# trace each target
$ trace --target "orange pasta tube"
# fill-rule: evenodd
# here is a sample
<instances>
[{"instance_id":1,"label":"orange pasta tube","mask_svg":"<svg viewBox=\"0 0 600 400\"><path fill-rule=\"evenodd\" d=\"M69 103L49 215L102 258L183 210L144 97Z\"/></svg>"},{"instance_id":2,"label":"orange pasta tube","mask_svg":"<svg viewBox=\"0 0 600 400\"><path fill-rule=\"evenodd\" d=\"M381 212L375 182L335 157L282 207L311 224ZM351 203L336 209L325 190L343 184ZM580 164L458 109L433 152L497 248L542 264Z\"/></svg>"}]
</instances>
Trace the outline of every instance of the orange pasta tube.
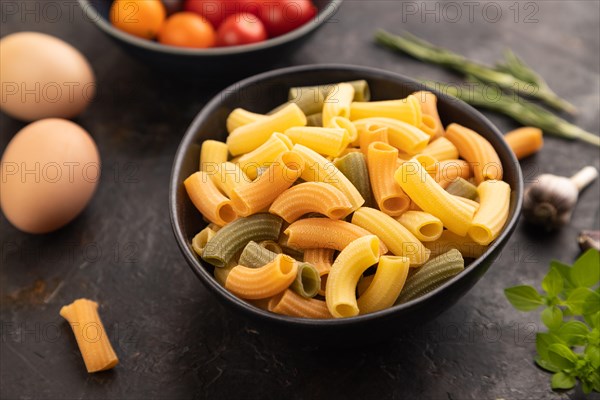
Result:
<instances>
[{"instance_id":1,"label":"orange pasta tube","mask_svg":"<svg viewBox=\"0 0 600 400\"><path fill-rule=\"evenodd\" d=\"M333 318L328 309L325 301L310 298L308 299L301 296L295 293L291 290L286 290L278 295L271 298L268 304L268 310L275 313L295 317L305 318L324 319Z\"/></svg>"},{"instance_id":2,"label":"orange pasta tube","mask_svg":"<svg viewBox=\"0 0 600 400\"><path fill-rule=\"evenodd\" d=\"M112 347L97 310L99 305L95 302L84 298L76 300L70 304L61 308L60 315L70 324L73 331L87 370L90 373L111 369L118 364L118 359Z\"/></svg>"},{"instance_id":3,"label":"orange pasta tube","mask_svg":"<svg viewBox=\"0 0 600 400\"><path fill-rule=\"evenodd\" d=\"M458 150L454 144L444 137L441 137L432 142L423 150L422 154L425 154L431 156L437 160L442 161L452 159L458 159L459 155Z\"/></svg>"},{"instance_id":4,"label":"orange pasta tube","mask_svg":"<svg viewBox=\"0 0 600 400\"><path fill-rule=\"evenodd\" d=\"M313 265L317 270L321 279L321 287L318 294L324 296L325 292L327 277L330 271L333 261L334 249L322 248L315 249L306 249L304 252L304 261Z\"/></svg>"},{"instance_id":5,"label":"orange pasta tube","mask_svg":"<svg viewBox=\"0 0 600 400\"><path fill-rule=\"evenodd\" d=\"M419 128L421 130L427 134L432 138L436 137L437 127L437 121L432 117L428 115L423 115L422 118L422 122Z\"/></svg>"},{"instance_id":6,"label":"orange pasta tube","mask_svg":"<svg viewBox=\"0 0 600 400\"><path fill-rule=\"evenodd\" d=\"M388 143L397 148L401 151L410 154L415 154L424 150L430 140L430 136L417 127L402 121L389 118L376 117L354 121L355 125L359 131L359 135L362 128L367 124L377 124L378 126L388 128Z\"/></svg>"},{"instance_id":7,"label":"orange pasta tube","mask_svg":"<svg viewBox=\"0 0 600 400\"><path fill-rule=\"evenodd\" d=\"M506 134L504 138L515 154L518 160L531 155L539 151L543 146L543 133L539 128L531 127L522 127Z\"/></svg>"},{"instance_id":8,"label":"orange pasta tube","mask_svg":"<svg viewBox=\"0 0 600 400\"><path fill-rule=\"evenodd\" d=\"M332 220L325 218L309 218L299 220L291 224L284 232L288 237L288 244L299 249L328 248L341 251L351 242L360 237L371 235L369 231L356 225L344 221ZM388 253L387 247L381 242L380 247L382 254Z\"/></svg>"},{"instance_id":9,"label":"orange pasta tube","mask_svg":"<svg viewBox=\"0 0 600 400\"><path fill-rule=\"evenodd\" d=\"M437 105L437 97L432 93L428 91L421 91L413 93L413 94L419 102L423 116L429 116L435 120L436 124L435 133L431 139L442 136L445 134L443 125L439 116Z\"/></svg>"},{"instance_id":10,"label":"orange pasta tube","mask_svg":"<svg viewBox=\"0 0 600 400\"><path fill-rule=\"evenodd\" d=\"M352 205L344 194L333 186L329 184L320 182L306 182L295 186L283 192L280 196L276 198L269 210L270 213L275 214L281 217L289 223L293 222L307 213L314 212L324 215L332 219L340 219L351 213L353 209Z\"/></svg>"},{"instance_id":11,"label":"orange pasta tube","mask_svg":"<svg viewBox=\"0 0 600 400\"><path fill-rule=\"evenodd\" d=\"M470 165L466 161L458 159L453 160L445 160L439 162L436 174L434 178L437 183L444 189L451 183L455 181L459 178L467 180L472 176L471 169Z\"/></svg>"},{"instance_id":12,"label":"orange pasta tube","mask_svg":"<svg viewBox=\"0 0 600 400\"><path fill-rule=\"evenodd\" d=\"M387 127L382 126L375 123L370 123L360 127L358 130L358 136L359 146L364 155L368 157L368 148L371 143L375 142L379 142L388 143L388 131Z\"/></svg>"},{"instance_id":13,"label":"orange pasta tube","mask_svg":"<svg viewBox=\"0 0 600 400\"><path fill-rule=\"evenodd\" d=\"M297 270L297 262L291 257L280 253L271 263L259 268L250 268L239 265L233 268L229 273L225 282L225 287L237 296L243 299L247 299L251 300L262 299L274 296L288 288L296 278Z\"/></svg>"},{"instance_id":14,"label":"orange pasta tube","mask_svg":"<svg viewBox=\"0 0 600 400\"><path fill-rule=\"evenodd\" d=\"M368 152L368 168L371 185L376 201L381 211L392 216L398 216L407 210L410 204L410 199L404 192L396 182L394 178L394 173L397 168L398 150L388 144L381 142L374 142L369 145Z\"/></svg>"},{"instance_id":15,"label":"orange pasta tube","mask_svg":"<svg viewBox=\"0 0 600 400\"><path fill-rule=\"evenodd\" d=\"M502 180L503 171L501 162L496 152L491 144L479 134L472 130L455 123L447 127L445 137L453 143L458 150L461 157L471 164L477 184L489 179L498 180Z\"/></svg>"},{"instance_id":16,"label":"orange pasta tube","mask_svg":"<svg viewBox=\"0 0 600 400\"><path fill-rule=\"evenodd\" d=\"M271 203L282 193L292 185L302 173L305 163L301 156L293 151L286 151L280 155L277 159L261 176L251 183L240 186L233 189L231 199L235 208L241 216L246 216L251 215L268 208Z\"/></svg>"},{"instance_id":17,"label":"orange pasta tube","mask_svg":"<svg viewBox=\"0 0 600 400\"><path fill-rule=\"evenodd\" d=\"M192 202L205 218L214 223L220 226L224 225L235 220L238 216L233 206L231 201L220 192L210 177L204 171L200 171L193 174L184 181L184 185L189 196Z\"/></svg>"}]
</instances>

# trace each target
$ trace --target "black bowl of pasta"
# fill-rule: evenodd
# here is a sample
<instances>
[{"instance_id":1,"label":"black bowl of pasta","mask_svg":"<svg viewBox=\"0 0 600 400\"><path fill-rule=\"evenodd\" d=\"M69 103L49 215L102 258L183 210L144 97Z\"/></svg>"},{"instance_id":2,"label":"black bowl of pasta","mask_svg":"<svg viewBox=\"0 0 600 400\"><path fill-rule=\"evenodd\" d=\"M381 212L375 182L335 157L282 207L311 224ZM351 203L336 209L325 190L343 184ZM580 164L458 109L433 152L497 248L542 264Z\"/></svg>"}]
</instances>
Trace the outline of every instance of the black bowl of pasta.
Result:
<instances>
[{"instance_id":1,"label":"black bowl of pasta","mask_svg":"<svg viewBox=\"0 0 600 400\"><path fill-rule=\"evenodd\" d=\"M388 338L432 319L452 305L478 281L493 263L515 228L521 208L523 181L519 164L498 130L482 114L459 100L428 89L413 80L391 72L360 66L334 65L309 65L272 71L243 80L222 91L197 115L184 137L175 157L170 186L170 213L176 240L192 271L219 300L263 329L319 342L351 344Z\"/></svg>"}]
</instances>

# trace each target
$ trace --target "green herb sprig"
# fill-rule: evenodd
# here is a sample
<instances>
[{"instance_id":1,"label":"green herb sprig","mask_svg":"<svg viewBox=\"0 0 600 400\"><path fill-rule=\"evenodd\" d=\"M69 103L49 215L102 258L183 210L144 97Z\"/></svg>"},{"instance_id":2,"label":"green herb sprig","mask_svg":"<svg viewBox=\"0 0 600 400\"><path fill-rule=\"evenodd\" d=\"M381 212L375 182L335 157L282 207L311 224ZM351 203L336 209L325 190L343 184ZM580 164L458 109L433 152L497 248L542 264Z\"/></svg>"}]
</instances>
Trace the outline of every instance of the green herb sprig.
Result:
<instances>
[{"instance_id":1,"label":"green herb sprig","mask_svg":"<svg viewBox=\"0 0 600 400\"><path fill-rule=\"evenodd\" d=\"M586 252L570 266L557 261L551 262L549 271L541 283L543 294L531 286L517 286L505 289L505 294L510 303L519 311L532 311L544 307L540 318L549 331L537 333L536 338L537 356L534 360L538 366L553 373L551 381L551 389L572 389L579 379L585 394L593 391L600 392L600 289L598 285L600 278L600 253L593 248Z\"/></svg>"},{"instance_id":2,"label":"green herb sprig","mask_svg":"<svg viewBox=\"0 0 600 400\"><path fill-rule=\"evenodd\" d=\"M391 34L385 31L381 30L376 33L375 38L377 42L387 47L410 55L422 61L440 65L464 74L473 76L482 81L495 84L503 89L514 91L518 94L537 99L558 110L576 114L576 107L560 97L551 90L543 78L512 53L505 53L505 62L496 68L490 67L470 60L445 48L439 47L406 32L401 36Z\"/></svg>"}]
</instances>

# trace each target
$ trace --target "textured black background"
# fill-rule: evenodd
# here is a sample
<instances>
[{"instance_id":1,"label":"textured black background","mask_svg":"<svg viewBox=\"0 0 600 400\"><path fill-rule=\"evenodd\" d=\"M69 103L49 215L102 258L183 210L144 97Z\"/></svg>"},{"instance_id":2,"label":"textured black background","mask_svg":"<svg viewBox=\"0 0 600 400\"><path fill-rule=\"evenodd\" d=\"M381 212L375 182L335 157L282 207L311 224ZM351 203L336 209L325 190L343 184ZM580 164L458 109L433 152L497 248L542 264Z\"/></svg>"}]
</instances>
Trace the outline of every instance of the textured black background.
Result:
<instances>
[{"instance_id":1,"label":"textured black background","mask_svg":"<svg viewBox=\"0 0 600 400\"><path fill-rule=\"evenodd\" d=\"M434 321L387 343L344 350L307 348L300 342L292 343L246 324L217 303L186 266L172 236L168 214L167 189L172 160L180 139L193 117L220 87L208 84L201 71L190 77L156 73L124 53L89 22L75 5L72 17L68 11L74 2L64 1L62 17L2 14L1 36L24 30L44 31L70 42L88 57L97 75L99 94L93 104L76 120L94 136L103 160L103 176L95 197L84 213L66 228L50 235L32 236L17 232L2 216L0 289L2 334L1 338L0 389L1 398L134 398L138 399L211 398L298 398L551 399L583 397L580 391L556 393L549 389L549 375L533 366L535 331L542 328L537 315L515 312L506 301L501 290L516 284L538 284L553 257L570 263L579 253L575 235L582 229L598 228L600 186L597 182L582 195L571 225L551 236L543 236L519 226L503 253L480 283L455 306ZM400 1L346 1L338 15L291 57L281 60L278 66L332 62L376 66L411 76L450 81L458 78L442 70L378 48L370 40L377 26L396 31L404 29L481 61L493 63L507 46L513 49L547 78L556 91L581 108L576 122L593 133L599 131L600 49L600 9L598 1L495 2L482 13L487 2L476 2L471 24L466 4L458 2L463 14L456 23L454 10L437 2L438 14L423 14L437 3L413 2L421 10L415 15L405 15ZM57 314L61 306L83 296L96 299L121 362L113 371L88 376L69 328ZM568 176L587 164L599 166L598 150L588 145L548 137L543 152L523 163L526 181L544 171ZM0 118L1 148L24 125L2 114ZM504 132L516 127L509 119L488 115ZM485 21L495 18L497 8L503 12L499 22Z\"/></svg>"}]
</instances>

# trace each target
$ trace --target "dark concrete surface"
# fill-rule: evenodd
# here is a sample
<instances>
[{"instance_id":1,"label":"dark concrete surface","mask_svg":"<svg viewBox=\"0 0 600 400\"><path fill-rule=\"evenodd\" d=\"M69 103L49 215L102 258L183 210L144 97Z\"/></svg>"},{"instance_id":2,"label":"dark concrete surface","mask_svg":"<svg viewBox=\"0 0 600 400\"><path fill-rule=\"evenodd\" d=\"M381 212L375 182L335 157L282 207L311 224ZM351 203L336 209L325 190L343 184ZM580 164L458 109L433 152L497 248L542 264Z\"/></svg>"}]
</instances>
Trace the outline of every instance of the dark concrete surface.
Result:
<instances>
[{"instance_id":1,"label":"dark concrete surface","mask_svg":"<svg viewBox=\"0 0 600 400\"><path fill-rule=\"evenodd\" d=\"M552 392L549 387L550 375L533 366L535 332L542 327L537 315L517 312L504 299L503 288L519 284L539 284L552 258L572 262L579 253L575 235L582 229L599 228L599 182L582 194L571 224L556 235L543 236L519 226L504 252L477 286L444 315L389 342L344 350L307 348L300 342L293 343L247 324L222 307L200 284L183 260L173 238L168 215L167 189L172 160L180 139L193 117L220 87L199 72L191 78L157 73L129 57L82 16L75 4L73 16L68 11L75 2L62 1L62 17L2 13L1 35L29 29L53 34L73 44L89 58L97 75L99 94L92 106L75 120L90 132L98 144L103 163L102 179L95 197L83 214L68 226L53 234L35 237L16 231L2 216L0 288L1 292L0 395L3 399L170 399L199 398L324 399L329 398L392 399L573 399L583 397L582 391ZM370 37L379 26L396 32L404 29L481 61L493 63L508 46L544 75L555 90L582 110L574 121L591 132L599 132L600 50L600 9L598 1L456 2L463 14L459 16L445 2L412 2L417 14L406 13L408 1L346 1L337 16L290 58L281 60L278 66L335 62L376 66L418 78L456 80L456 75L376 47ZM101 303L100 311L121 363L112 371L88 376L69 326L57 315L60 307L83 295ZM544 151L523 163L526 181L544 171L568 176L587 164L599 167L599 151L585 144L547 137ZM2 114L0 118L1 150L24 124ZM488 115L505 132L517 126L506 118ZM503 15L493 23L499 9Z\"/></svg>"}]
</instances>

